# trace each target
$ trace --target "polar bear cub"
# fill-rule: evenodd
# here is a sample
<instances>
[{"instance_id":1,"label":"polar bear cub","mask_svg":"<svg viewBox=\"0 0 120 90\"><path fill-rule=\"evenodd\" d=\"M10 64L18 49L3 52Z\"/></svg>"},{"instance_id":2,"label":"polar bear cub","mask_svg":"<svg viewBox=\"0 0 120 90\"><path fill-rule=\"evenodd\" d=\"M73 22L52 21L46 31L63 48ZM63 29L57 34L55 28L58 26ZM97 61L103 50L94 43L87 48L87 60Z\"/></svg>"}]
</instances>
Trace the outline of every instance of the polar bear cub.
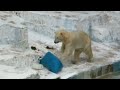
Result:
<instances>
[{"instance_id":1,"label":"polar bear cub","mask_svg":"<svg viewBox=\"0 0 120 90\"><path fill-rule=\"evenodd\" d=\"M91 45L91 41L90 37L84 32L82 31L78 31L70 32L65 30L67 29L63 28L61 28L56 32L55 33L55 38L54 43L56 44L60 42L62 42L61 51L63 54L63 58L66 59L70 58L72 59L72 57L71 57L74 52L74 59L72 60L71 60L73 64L77 63L80 59L79 58L80 55L83 51L88 57L88 62L91 62L93 57L93 55Z\"/></svg>"}]
</instances>

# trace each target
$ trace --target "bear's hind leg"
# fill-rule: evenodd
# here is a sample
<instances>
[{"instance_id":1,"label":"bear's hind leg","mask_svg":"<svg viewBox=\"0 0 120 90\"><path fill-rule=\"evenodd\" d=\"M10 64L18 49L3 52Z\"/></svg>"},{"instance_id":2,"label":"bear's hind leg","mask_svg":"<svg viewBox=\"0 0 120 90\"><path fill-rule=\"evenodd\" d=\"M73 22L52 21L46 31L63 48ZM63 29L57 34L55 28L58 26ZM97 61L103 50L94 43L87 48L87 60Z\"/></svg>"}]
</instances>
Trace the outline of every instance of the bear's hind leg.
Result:
<instances>
[{"instance_id":1,"label":"bear's hind leg","mask_svg":"<svg viewBox=\"0 0 120 90\"><path fill-rule=\"evenodd\" d=\"M74 60L72 60L72 63L75 64L81 59L79 58L81 53L82 53L83 49L76 49L74 53Z\"/></svg>"}]
</instances>

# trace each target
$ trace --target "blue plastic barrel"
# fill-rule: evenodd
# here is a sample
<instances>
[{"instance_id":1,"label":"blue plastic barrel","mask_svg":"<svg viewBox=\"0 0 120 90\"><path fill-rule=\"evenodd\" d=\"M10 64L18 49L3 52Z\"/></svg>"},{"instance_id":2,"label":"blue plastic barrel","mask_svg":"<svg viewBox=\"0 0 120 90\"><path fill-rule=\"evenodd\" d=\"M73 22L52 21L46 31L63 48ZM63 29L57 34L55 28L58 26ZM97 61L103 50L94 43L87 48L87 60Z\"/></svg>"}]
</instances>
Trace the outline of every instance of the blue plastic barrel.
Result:
<instances>
[{"instance_id":1,"label":"blue plastic barrel","mask_svg":"<svg viewBox=\"0 0 120 90\"><path fill-rule=\"evenodd\" d=\"M61 71L63 67L63 65L61 61L54 55L50 52L47 52L44 57L40 60L40 64L41 64L49 70L54 73L57 73Z\"/></svg>"}]
</instances>

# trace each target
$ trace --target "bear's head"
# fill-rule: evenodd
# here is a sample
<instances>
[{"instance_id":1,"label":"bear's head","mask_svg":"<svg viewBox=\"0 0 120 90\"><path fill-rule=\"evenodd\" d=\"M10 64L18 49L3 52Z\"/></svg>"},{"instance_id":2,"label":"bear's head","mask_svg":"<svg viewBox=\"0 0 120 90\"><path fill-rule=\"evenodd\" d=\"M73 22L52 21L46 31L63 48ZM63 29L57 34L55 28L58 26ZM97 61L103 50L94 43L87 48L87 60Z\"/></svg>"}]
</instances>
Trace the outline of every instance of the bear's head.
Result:
<instances>
[{"instance_id":1,"label":"bear's head","mask_svg":"<svg viewBox=\"0 0 120 90\"><path fill-rule=\"evenodd\" d=\"M56 32L55 33L55 38L54 43L57 43L62 42L66 39L67 33L68 32L64 30L66 29L60 29Z\"/></svg>"}]
</instances>

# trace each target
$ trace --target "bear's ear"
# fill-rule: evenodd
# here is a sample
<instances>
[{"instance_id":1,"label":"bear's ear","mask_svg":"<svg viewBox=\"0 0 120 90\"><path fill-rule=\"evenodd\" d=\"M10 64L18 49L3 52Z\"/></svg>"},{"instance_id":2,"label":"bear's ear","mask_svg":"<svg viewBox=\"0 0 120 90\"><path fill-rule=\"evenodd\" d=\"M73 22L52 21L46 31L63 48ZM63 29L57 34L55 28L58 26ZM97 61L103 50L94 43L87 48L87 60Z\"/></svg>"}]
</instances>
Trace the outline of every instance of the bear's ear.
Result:
<instances>
[{"instance_id":1,"label":"bear's ear","mask_svg":"<svg viewBox=\"0 0 120 90\"><path fill-rule=\"evenodd\" d=\"M59 34L63 36L63 32L62 32Z\"/></svg>"},{"instance_id":2,"label":"bear's ear","mask_svg":"<svg viewBox=\"0 0 120 90\"><path fill-rule=\"evenodd\" d=\"M69 39L68 38L68 36L66 32L61 32L60 34L64 39L65 40Z\"/></svg>"},{"instance_id":3,"label":"bear's ear","mask_svg":"<svg viewBox=\"0 0 120 90\"><path fill-rule=\"evenodd\" d=\"M61 32L60 35L63 37L65 37L65 32Z\"/></svg>"}]
</instances>

